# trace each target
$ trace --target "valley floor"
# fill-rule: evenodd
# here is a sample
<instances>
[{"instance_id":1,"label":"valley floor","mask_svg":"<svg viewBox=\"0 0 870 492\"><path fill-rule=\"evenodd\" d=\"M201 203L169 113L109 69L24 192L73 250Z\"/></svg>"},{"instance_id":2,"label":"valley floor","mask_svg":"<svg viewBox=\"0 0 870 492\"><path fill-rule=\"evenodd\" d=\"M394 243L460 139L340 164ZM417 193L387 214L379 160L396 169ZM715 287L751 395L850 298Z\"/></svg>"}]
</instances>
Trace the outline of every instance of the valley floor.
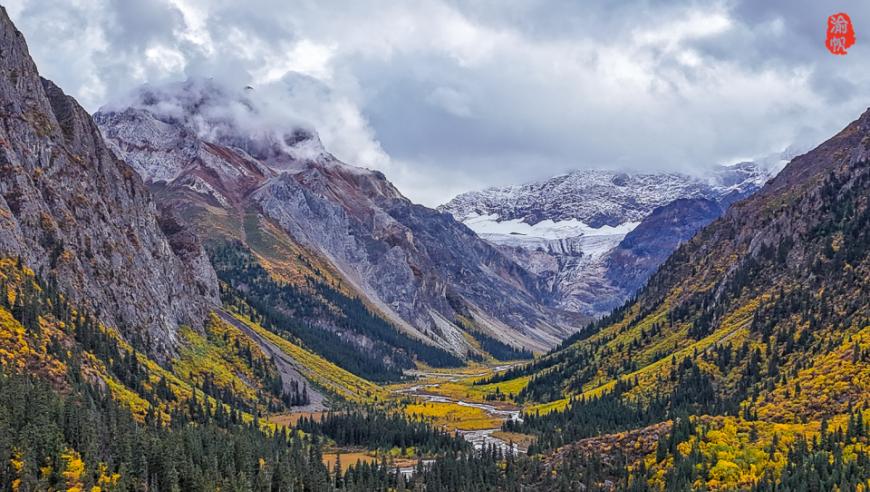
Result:
<instances>
[{"instance_id":1,"label":"valley floor","mask_svg":"<svg viewBox=\"0 0 870 492\"><path fill-rule=\"evenodd\" d=\"M513 403L510 393L496 385L474 385L475 382L507 369L516 364L497 363L488 365L476 365L452 371L413 371L414 381L397 385L390 388L392 394L403 401L405 414L428 421L435 425L457 433L473 444L478 450L484 446L496 446L504 451L526 452L528 436L519 435L509 436L502 432L501 427L506 420L521 420L522 408ZM500 394L504 399L491 399Z\"/></svg>"},{"instance_id":2,"label":"valley floor","mask_svg":"<svg viewBox=\"0 0 870 492\"><path fill-rule=\"evenodd\" d=\"M502 431L502 424L509 420L520 420L524 408L512 402L513 394L521 388L514 382L479 385L473 383L504 371L522 362L494 362L486 364L477 364L455 369L421 369L408 371L409 381L387 386L390 404L398 406L408 417L428 422L434 426L463 437L477 449L494 446L505 452L511 449L514 454L525 453L534 438L529 435ZM383 458L387 458L393 467L410 476L419 458L413 449L394 449L387 453L380 450L355 447L334 447L324 450L323 463L331 470L336 467L336 460L344 471L352 465L363 463L376 464ZM301 409L291 412L272 415L267 419L272 423L282 426L293 427L303 418L318 419L327 412ZM431 457L424 457L424 464Z\"/></svg>"}]
</instances>

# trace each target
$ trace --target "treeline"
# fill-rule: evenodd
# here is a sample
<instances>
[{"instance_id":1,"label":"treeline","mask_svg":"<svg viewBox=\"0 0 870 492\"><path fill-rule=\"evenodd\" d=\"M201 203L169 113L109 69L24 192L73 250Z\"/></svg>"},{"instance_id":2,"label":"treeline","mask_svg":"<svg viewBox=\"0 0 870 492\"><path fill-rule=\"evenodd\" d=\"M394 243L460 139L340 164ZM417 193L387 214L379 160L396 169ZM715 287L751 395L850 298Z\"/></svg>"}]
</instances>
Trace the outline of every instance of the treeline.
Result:
<instances>
[{"instance_id":1,"label":"treeline","mask_svg":"<svg viewBox=\"0 0 870 492\"><path fill-rule=\"evenodd\" d=\"M20 263L0 273L0 294L0 306L23 324L23 332L11 324L2 327L14 340L15 353L4 352L0 381L0 490L77 490L130 491L153 490L179 491L242 490L280 491L377 490L405 483L393 469L363 465L350 468L346 474L330 473L322 463L322 441L327 438L364 445L377 434L385 444L404 441L418 449L438 454L468 449L466 442L419 422L368 412L365 418L355 413L345 419L333 417L327 420L325 432L308 434L284 430L272 432L261 426L255 408L253 415L243 412L249 405L243 398L216 384L207 373L199 388L187 388L188 394L182 397L176 382L153 372L144 354L126 345L84 311L74 310L58 292L53 283L24 274ZM304 400L308 391L304 384L287 392L275 383L273 396ZM257 359L238 343L239 356L250 363ZM148 349L152 341L135 335L134 345ZM350 430L360 425L371 431L366 436ZM145 405L143 413L132 414L130 405ZM33 374L20 374L14 366Z\"/></svg>"},{"instance_id":2,"label":"treeline","mask_svg":"<svg viewBox=\"0 0 870 492\"><path fill-rule=\"evenodd\" d=\"M565 410L541 415L537 413L524 415L522 421L506 421L503 425L503 430L537 435L537 440L529 449L529 455L556 448L583 438L638 428L666 420L674 415L683 414L723 413L736 411L737 406L730 401L724 401L718 397L713 387L712 379L688 357L678 364L673 359L670 383L671 391L644 400L627 398L626 394L636 386L638 382L625 379L618 380L613 388L599 396L572 398Z\"/></svg>"},{"instance_id":3,"label":"treeline","mask_svg":"<svg viewBox=\"0 0 870 492\"><path fill-rule=\"evenodd\" d=\"M469 452L469 445L460 438L400 416L388 416L370 409L332 416L317 425L321 432L267 431L256 416L243 412L244 402L238 395L228 394L206 375L201 388L186 388L193 393L181 397L176 384L150 370L145 355L128 347L84 312L72 309L51 283L31 278L17 273L8 270L0 274L0 292L13 292L13 303L8 296L0 296L0 309L6 309L23 324L23 333L14 326L4 326L20 346L21 352L2 354L5 362L0 377L0 490L59 490L63 489L117 491L165 490L170 491L250 490L271 491L385 490L404 487L407 481L391 467L366 464L352 467L345 473L330 472L322 463L323 440L367 446L369 442L379 442L385 447L407 445L436 456L446 453ZM421 467L414 480L439 484L439 477L428 477L428 468ZM141 406L144 399L144 413L132 414L130 405ZM134 343L142 348L151 344L145 336ZM30 375L19 374L13 367L26 368ZM307 393L305 385L289 394ZM247 352L239 345L242 358Z\"/></svg>"},{"instance_id":4,"label":"treeline","mask_svg":"<svg viewBox=\"0 0 870 492\"><path fill-rule=\"evenodd\" d=\"M373 437L356 434L357 425L375 423L375 431L398 422L382 415L348 414L344 420L337 413L308 435L281 430L271 434L263 431L256 420L246 422L239 412L228 411L203 399L193 399L167 424L151 418L139 423L128 411L98 389L82 384L73 385L62 398L52 387L27 375L0 375L0 482L5 490L88 489L97 486L106 491L168 490L333 491L423 490L440 491L661 490L658 481L664 481L664 490L685 491L708 476L711 465L695 444L687 454L680 451L679 443L702 438L706 430L685 416L677 418L671 432L659 440L653 465L630 466L632 461L619 452L587 454L571 449L555 458L543 459L505 454L493 447L472 452L466 444L452 448L448 440L436 445L441 457L430 462L421 461L407 477L383 457L380 463L353 465L346 471L328 470L322 460L323 437L350 444ZM866 441L868 430L858 411L851 413L847 429L830 430L823 423L821 435L811 440L798 438L788 449L788 459L781 476L763 475L753 489L758 491L829 490L854 491L870 477L870 461L862 448L853 448L854 459L844 460L844 448L857 440ZM427 441L419 435L409 440L421 445ZM665 465L666 473L657 479L656 470Z\"/></svg>"},{"instance_id":5,"label":"treeline","mask_svg":"<svg viewBox=\"0 0 870 492\"><path fill-rule=\"evenodd\" d=\"M239 242L226 242L209 246L209 253L222 284L221 295L224 303L235 307L277 334L291 337L309 349L353 373L373 381L388 381L402 379L404 369L414 368L414 357L433 367L457 367L463 364L462 360L446 351L407 336L373 313L358 298L350 298L322 282L309 278L303 287L277 283ZM359 342L362 337L369 342Z\"/></svg>"},{"instance_id":6,"label":"treeline","mask_svg":"<svg viewBox=\"0 0 870 492\"><path fill-rule=\"evenodd\" d=\"M421 421L412 420L402 415L392 414L373 408L361 408L338 412L331 412L318 417L301 417L295 427L305 433L328 438L340 446L360 446L372 449L386 449L399 448L403 456L406 449L412 447L419 453L427 454L445 451L469 451L470 445L463 438L433 427Z\"/></svg>"},{"instance_id":7,"label":"treeline","mask_svg":"<svg viewBox=\"0 0 870 492\"><path fill-rule=\"evenodd\" d=\"M536 375L526 388L535 386L537 379L552 372L547 370L558 365L572 367L583 364L588 354L586 350L573 350L551 351L546 355L532 362L516 366L477 381L473 384L483 385L507 381L525 376ZM526 398L534 400L545 401L560 398L562 393L561 385L562 379L562 370L558 373L553 375L553 384L547 384L544 380L540 381L540 387L550 386L553 390L546 392L549 396L538 393L536 397L530 393L537 390L533 389L527 391L524 387L518 401L522 401Z\"/></svg>"},{"instance_id":8,"label":"treeline","mask_svg":"<svg viewBox=\"0 0 870 492\"><path fill-rule=\"evenodd\" d=\"M14 284L14 302L10 303L8 296L0 295L0 308L6 308L22 324L34 343L44 343L48 353L58 361L73 368L71 374L78 377L82 362L89 354L102 361L107 373L152 405L175 401L176 397L164 375L155 374L142 362L152 350L153 344L148 334L142 336L131 330L126 330L134 335L129 346L122 348L122 342L117 336L103 328L92 314L74 309L59 292L53 281L44 280L37 276L33 280L26 278ZM307 385L292 384L289 391L284 390L282 380L272 361L261 357L254 357L248 345L237 343L234 347L241 359L249 366L254 377L249 383L262 388L253 399L245 397L233 387L217 385L212 374L204 373L199 386L205 393L239 410L255 413L263 409L282 411L290 407L309 404ZM43 333L38 320L41 316L67 328L67 332L75 343L70 346L58 335L49 336ZM0 278L0 293L10 291L10 286L4 278Z\"/></svg>"},{"instance_id":9,"label":"treeline","mask_svg":"<svg viewBox=\"0 0 870 492\"><path fill-rule=\"evenodd\" d=\"M866 443L869 433L860 411L850 413L847 429L839 428L833 431L829 430L827 421L822 422L821 434L810 441L800 436L788 449L787 462L779 478L768 474L761 479L754 489L759 492L819 490L830 490L851 491L860 490L859 485L866 491L870 485L870 458L866 451L866 446L857 449L855 458L848 461L844 459L844 448L860 440Z\"/></svg>"},{"instance_id":10,"label":"treeline","mask_svg":"<svg viewBox=\"0 0 870 492\"><path fill-rule=\"evenodd\" d=\"M532 359L534 356L532 352L526 349L517 347L500 341L486 334L476 330L470 330L470 334L479 342L482 349L491 355L496 359L500 361L506 361Z\"/></svg>"},{"instance_id":11,"label":"treeline","mask_svg":"<svg viewBox=\"0 0 870 492\"><path fill-rule=\"evenodd\" d=\"M307 438L280 432L270 436L260 431L257 422L245 423L238 413L218 415L223 406L192 402L199 408L184 419L179 413L166 427L154 418L140 424L126 409L105 394L83 383L72 385L68 395L62 398L47 384L26 376L2 374L0 378L0 481L6 490L89 489L97 485L104 490L327 490L330 477L320 458L319 449Z\"/></svg>"},{"instance_id":12,"label":"treeline","mask_svg":"<svg viewBox=\"0 0 870 492\"><path fill-rule=\"evenodd\" d=\"M529 450L530 454L547 450L587 437L639 428L668 419L677 414L694 415L722 415L739 416L747 420L757 419L754 401L761 392L772 389L774 384L787 386L792 378L807 362L799 362L788 371L781 370L780 363L803 343L800 336L772 336L766 351L745 342L736 349L731 344L716 344L706 351L679 360L672 355L667 376L657 376L653 388L671 388L655 391L647 388L643 397L631 398L625 395L638 385L637 379L619 378L612 389L594 397L573 397L565 410L542 415L532 414L525 415L522 422L510 421L504 424L504 430L535 434L539 439ZM700 368L699 361L706 365L713 365L722 373L731 373L733 382L729 391L722 391L712 375ZM529 385L535 395L555 393L542 393L546 388L556 385L557 375L545 372ZM583 381L597 372L598 367L590 362L589 367L575 374ZM870 360L870 355L853 348L853 361ZM797 395L801 387L795 383L791 394ZM517 398L528 397L528 387ZM570 388L579 393L582 388L581 384ZM770 305L778 305L775 297ZM787 310L783 316L792 316Z\"/></svg>"},{"instance_id":13,"label":"treeline","mask_svg":"<svg viewBox=\"0 0 870 492\"><path fill-rule=\"evenodd\" d=\"M809 439L799 434L787 448L784 467L778 476L771 469L757 478L750 489L756 492L826 491L830 490L849 491L866 490L870 483L870 459L864 446L854 444L867 442L868 432L860 411L849 412L848 429L830 430L827 421L822 422L821 433ZM709 429L703 424L697 424L687 417L677 417L669 435L660 438L656 450L655 464L649 467L643 462L632 474L633 490L653 490L648 484L655 475L658 468L665 466L664 491L680 491L695 488L698 480L705 482L709 479L712 467L716 464L701 452L698 442L705 440ZM771 460L778 451L778 435L774 435L773 439L766 444L766 452ZM680 451L678 444L689 441L693 443L688 453ZM844 451L848 447L853 448L851 459L846 459ZM750 434L750 440L758 439Z\"/></svg>"},{"instance_id":14,"label":"treeline","mask_svg":"<svg viewBox=\"0 0 870 492\"><path fill-rule=\"evenodd\" d=\"M529 460L520 465L494 448L473 452L467 445L438 436L441 457L433 462L420 463L407 478L386 461L352 466L345 472L327 469L322 458L323 435L281 431L266 433L256 420L246 422L240 413L201 399L190 400L167 424L150 417L141 423L106 394L87 384L74 384L62 398L50 385L31 376L0 374L0 490L90 490L93 486L105 491L201 491L224 490L253 491L376 491L421 489L435 491L550 490L522 485L546 476L539 464ZM345 442L355 441L351 431L343 436L340 431L333 434ZM410 438L424 448L428 439Z\"/></svg>"}]
</instances>

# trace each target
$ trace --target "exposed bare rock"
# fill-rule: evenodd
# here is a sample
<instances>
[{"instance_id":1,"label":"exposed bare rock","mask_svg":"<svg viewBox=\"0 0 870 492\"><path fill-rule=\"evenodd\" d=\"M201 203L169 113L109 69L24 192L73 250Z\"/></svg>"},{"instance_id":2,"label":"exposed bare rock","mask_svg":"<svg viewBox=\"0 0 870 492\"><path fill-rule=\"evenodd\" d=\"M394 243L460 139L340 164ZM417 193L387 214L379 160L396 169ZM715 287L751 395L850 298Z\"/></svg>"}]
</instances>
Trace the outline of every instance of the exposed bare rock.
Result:
<instances>
[{"instance_id":1,"label":"exposed bare rock","mask_svg":"<svg viewBox=\"0 0 870 492\"><path fill-rule=\"evenodd\" d=\"M507 342L539 350L550 347L582 324L547 307L548 294L538 279L447 214L416 205L403 196L381 173L341 163L324 149L313 130L249 124L259 118L255 106L242 95L205 81L190 81L173 87L144 87L129 107L103 109L94 116L114 150L140 172L145 180L179 211L192 216L226 217L225 223L239 224L254 211L264 220L275 224L303 248L324 259L353 290L397 326L414 335L429 340L456 353L464 353L469 346L463 334L466 321ZM226 106L245 113L244 124L228 116ZM206 237L221 233L213 226L199 228ZM245 241L243 229L235 238Z\"/></svg>"},{"instance_id":2,"label":"exposed bare rock","mask_svg":"<svg viewBox=\"0 0 870 492\"><path fill-rule=\"evenodd\" d=\"M604 170L580 170L534 183L464 193L438 208L452 214L525 268L539 275L558 308L591 316L605 314L631 297L679 244L717 217L732 203L751 194L760 188L790 153L785 152L754 162L744 162L727 166L718 166L702 177L671 173L626 173Z\"/></svg>"},{"instance_id":3,"label":"exposed bare rock","mask_svg":"<svg viewBox=\"0 0 870 492\"><path fill-rule=\"evenodd\" d=\"M59 287L78 304L95 310L103 321L120 328L123 335L151 343L155 354L164 354L174 349L178 324L201 325L209 309L218 304L216 277L196 239L187 237L174 225L171 242L160 228L159 213L139 175L107 149L99 131L87 112L51 82L40 78L21 33L16 30L4 10L0 9L0 198L0 254L19 257L45 278L55 279Z\"/></svg>"}]
</instances>

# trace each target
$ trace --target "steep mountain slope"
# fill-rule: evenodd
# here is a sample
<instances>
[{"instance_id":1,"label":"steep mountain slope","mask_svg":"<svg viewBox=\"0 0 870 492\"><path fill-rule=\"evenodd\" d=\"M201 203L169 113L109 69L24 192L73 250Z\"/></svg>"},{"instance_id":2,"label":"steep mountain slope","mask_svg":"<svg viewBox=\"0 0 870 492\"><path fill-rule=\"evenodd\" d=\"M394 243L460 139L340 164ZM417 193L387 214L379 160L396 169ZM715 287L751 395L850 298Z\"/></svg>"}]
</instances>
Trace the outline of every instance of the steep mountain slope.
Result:
<instances>
[{"instance_id":1,"label":"steep mountain slope","mask_svg":"<svg viewBox=\"0 0 870 492\"><path fill-rule=\"evenodd\" d=\"M177 329L183 323L201 328L209 310L219 304L217 280L199 242L180 228L171 216L159 212L138 175L109 151L89 115L74 101L48 80L40 78L23 38L3 10L0 14L0 106L0 227L0 256L17 256L46 279L51 279L74 301L99 313L100 319L123 330L125 336L148 345L153 353L170 354L178 343Z\"/></svg>"},{"instance_id":2,"label":"steep mountain slope","mask_svg":"<svg viewBox=\"0 0 870 492\"><path fill-rule=\"evenodd\" d=\"M160 364L125 341L116 330L105 326L66 299L50 284L41 282L30 269L10 258L1 258L0 269L0 484L12 490L214 490L230 488L252 489L252 483L274 483L277 489L325 490L330 477L321 459L321 442L262 419L265 414L323 409L324 397L371 405L387 397L386 391L265 330L242 315L211 315L200 332L183 326L178 335L177 355L167 364ZM381 442L401 439L410 446L445 446L432 439L451 439L446 445L458 448L462 443L420 423L409 433L406 420L395 418L376 428L370 422L366 430L380 435ZM319 430L337 440L342 437Z\"/></svg>"},{"instance_id":3,"label":"steep mountain slope","mask_svg":"<svg viewBox=\"0 0 870 492\"><path fill-rule=\"evenodd\" d=\"M701 202L676 202L682 199L709 200L723 210L733 202L756 191L780 165L780 159L766 159L759 163L747 162L715 168L702 178L678 174L632 174L598 170L584 170L525 185L490 189L462 194L438 208L452 214L526 268L542 276L558 305L567 310L594 316L603 314L625 301L640 287L677 245L718 215L711 215L709 206L697 210L692 206ZM646 220L645 232L634 236L628 244L620 244L633 229ZM670 207L655 217L650 216L661 207ZM700 213L708 217L701 221Z\"/></svg>"},{"instance_id":4,"label":"steep mountain slope","mask_svg":"<svg viewBox=\"0 0 870 492\"><path fill-rule=\"evenodd\" d=\"M510 429L538 433L540 448L556 447L577 439L651 425L682 415L711 415L659 434L658 450L633 457L646 462L634 478L649 484L720 488L748 487L762 479L769 484L816 470L793 468L812 451L833 462L836 452L850 453L837 475L844 478L848 467L866 468L867 434L862 430L870 408L870 196L870 110L838 134L809 153L796 158L759 192L735 204L722 216L677 249L635 299L531 365L499 378L532 377L519 398L548 403L541 410L564 409L541 416L532 415ZM766 446L768 458L750 458ZM803 440L816 435L814 445ZM833 436L825 432L841 427Z\"/></svg>"},{"instance_id":5,"label":"steep mountain slope","mask_svg":"<svg viewBox=\"0 0 870 492\"><path fill-rule=\"evenodd\" d=\"M723 210L718 203L702 198L678 199L664 206L654 209L639 225L626 235L620 243L606 255L606 277L614 285L620 287L622 291L618 298L625 299L634 294L681 243L688 240L699 230L712 222L722 214ZM617 306L610 304L611 309Z\"/></svg>"},{"instance_id":6,"label":"steep mountain slope","mask_svg":"<svg viewBox=\"0 0 870 492\"><path fill-rule=\"evenodd\" d=\"M143 412L155 404L155 377L171 378L187 388L175 396L188 398L195 387L240 409L262 411L304 406L321 409L327 398L358 400L379 392L376 387L305 350L291 339L280 342L284 354L276 354L273 342L222 310L217 276L195 232L184 227L174 211L157 205L136 171L112 154L90 116L77 103L48 81L40 78L21 35L0 8L0 65L4 66L0 82L0 203L0 264L3 268L0 302L10 313L0 322L2 366L63 381L71 355L58 353L61 347L90 354L81 362L87 379ZM118 359L134 356L149 360L151 381L131 387L128 372L114 373ZM244 302L236 302L227 309L248 308L241 318L254 315Z\"/></svg>"},{"instance_id":7,"label":"steep mountain slope","mask_svg":"<svg viewBox=\"0 0 870 492\"><path fill-rule=\"evenodd\" d=\"M323 286L348 298L361 298L372 316L386 318L407 336L434 344L457 354L465 354L474 345L465 334L479 331L512 344L540 350L552 346L571 329L554 311L542 307L548 298L534 277L447 215L409 202L380 173L343 164L325 151L313 131L270 126L249 94L236 94L207 81L190 81L179 85L143 89L128 106L103 110L94 117L116 152L135 168L163 202L197 225L198 233L217 248L228 241L248 251L276 282L316 290ZM318 315L304 321L359 347L378 346L379 338ZM397 354L382 353L400 367Z\"/></svg>"}]
</instances>

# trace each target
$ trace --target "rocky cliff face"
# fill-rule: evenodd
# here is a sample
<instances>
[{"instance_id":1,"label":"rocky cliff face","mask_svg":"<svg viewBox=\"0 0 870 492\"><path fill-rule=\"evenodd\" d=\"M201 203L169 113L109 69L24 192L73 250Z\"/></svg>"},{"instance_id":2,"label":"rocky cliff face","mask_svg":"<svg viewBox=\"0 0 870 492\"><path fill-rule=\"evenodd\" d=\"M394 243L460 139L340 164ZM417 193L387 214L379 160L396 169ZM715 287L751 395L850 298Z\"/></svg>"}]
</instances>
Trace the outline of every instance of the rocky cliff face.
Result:
<instances>
[{"instance_id":1,"label":"rocky cliff face","mask_svg":"<svg viewBox=\"0 0 870 492\"><path fill-rule=\"evenodd\" d=\"M40 78L21 33L16 30L4 10L0 9L0 186L0 255L18 256L44 278L51 279L76 303L94 310L107 323L117 326L126 337L145 342L149 340L155 353L170 353L176 344L178 324L201 325L211 307L218 305L216 276L195 237L189 236L171 215L160 213L138 174L109 151L91 117L76 102L48 80Z\"/></svg>"},{"instance_id":2,"label":"rocky cliff face","mask_svg":"<svg viewBox=\"0 0 870 492\"><path fill-rule=\"evenodd\" d=\"M254 247L264 231L280 229L306 258L309 253L335 273L340 284L365 299L375 309L405 331L462 354L468 348L463 332L471 326L507 341L535 349L549 347L571 330L558 314L544 307L548 294L542 290L537 279L448 215L414 204L401 195L381 173L343 164L323 149L314 131L297 128L281 128L249 123L258 119L258 107L247 97L202 81L192 81L170 87L143 89L130 106L103 110L94 117L116 152L134 166L153 189L184 214L210 222L199 231L213 238L227 229L238 230L230 235ZM246 114L245 124L222 109L230 106Z\"/></svg>"},{"instance_id":3,"label":"rocky cliff face","mask_svg":"<svg viewBox=\"0 0 870 492\"><path fill-rule=\"evenodd\" d=\"M635 292L682 241L689 239L694 232L711 221L732 203L753 193L783 164L780 158L761 163L745 162L729 166L719 166L705 176L697 177L673 173L633 174L599 170L581 170L539 182L462 194L439 208L452 214L527 269L539 275L560 308L593 316L600 315L621 304Z\"/></svg>"}]
</instances>

